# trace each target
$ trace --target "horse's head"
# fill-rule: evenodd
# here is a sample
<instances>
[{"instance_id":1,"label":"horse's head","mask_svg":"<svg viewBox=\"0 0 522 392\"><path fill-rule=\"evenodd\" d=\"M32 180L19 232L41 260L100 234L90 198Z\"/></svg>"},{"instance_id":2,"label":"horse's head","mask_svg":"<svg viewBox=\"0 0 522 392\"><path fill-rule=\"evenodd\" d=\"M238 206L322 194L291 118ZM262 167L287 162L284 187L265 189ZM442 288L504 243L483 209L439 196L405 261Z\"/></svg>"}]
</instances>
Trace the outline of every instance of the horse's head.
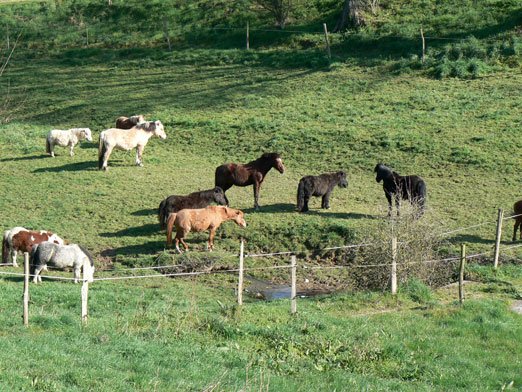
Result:
<instances>
[{"instance_id":1,"label":"horse's head","mask_svg":"<svg viewBox=\"0 0 522 392\"><path fill-rule=\"evenodd\" d=\"M277 153L266 153L262 155L262 158L271 160L272 167L273 167L281 173L281 174L284 173L285 169L281 156Z\"/></svg>"},{"instance_id":2,"label":"horse's head","mask_svg":"<svg viewBox=\"0 0 522 392\"><path fill-rule=\"evenodd\" d=\"M381 163L379 163L375 166L374 171L376 174L376 180L378 183L387 177L391 172L391 171L388 167Z\"/></svg>"},{"instance_id":3,"label":"horse's head","mask_svg":"<svg viewBox=\"0 0 522 392\"><path fill-rule=\"evenodd\" d=\"M84 128L82 132L83 132L87 141L92 142L92 134L90 128Z\"/></svg>"},{"instance_id":4,"label":"horse's head","mask_svg":"<svg viewBox=\"0 0 522 392\"><path fill-rule=\"evenodd\" d=\"M164 130L163 124L158 119L151 124L151 127L153 124L153 131L154 135L155 135L162 139L166 139L167 136Z\"/></svg>"},{"instance_id":5,"label":"horse's head","mask_svg":"<svg viewBox=\"0 0 522 392\"><path fill-rule=\"evenodd\" d=\"M227 207L225 207L225 211L227 216L228 217L234 221L235 223L244 228L247 226L246 222L244 218L244 213L240 210L235 209Z\"/></svg>"},{"instance_id":6,"label":"horse's head","mask_svg":"<svg viewBox=\"0 0 522 392\"><path fill-rule=\"evenodd\" d=\"M215 202L220 205L227 205L227 203L223 189L219 187L215 187L213 190L213 197Z\"/></svg>"},{"instance_id":7,"label":"horse's head","mask_svg":"<svg viewBox=\"0 0 522 392\"><path fill-rule=\"evenodd\" d=\"M339 179L338 185L339 187L344 188L348 187L348 181L347 177L346 172L342 171L340 171L336 173Z\"/></svg>"}]
</instances>

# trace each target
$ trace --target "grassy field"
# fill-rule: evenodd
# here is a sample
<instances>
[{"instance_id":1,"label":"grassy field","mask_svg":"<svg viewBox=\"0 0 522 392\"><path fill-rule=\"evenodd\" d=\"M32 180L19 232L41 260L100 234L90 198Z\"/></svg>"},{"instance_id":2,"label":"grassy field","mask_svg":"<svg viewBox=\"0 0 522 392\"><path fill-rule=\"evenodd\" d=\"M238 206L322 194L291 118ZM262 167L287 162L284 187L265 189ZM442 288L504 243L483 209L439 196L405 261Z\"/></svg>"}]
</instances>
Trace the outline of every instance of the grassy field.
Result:
<instances>
[{"instance_id":1,"label":"grassy field","mask_svg":"<svg viewBox=\"0 0 522 392\"><path fill-rule=\"evenodd\" d=\"M522 319L509 308L520 296L522 247L501 252L501 269L493 272L490 253L467 267L466 304L457 305L457 287L429 288L418 279L401 279L397 298L387 295L387 279L371 286L377 291L357 290L378 273L367 270L298 270L298 289L319 288L341 292L334 295L299 299L297 316L290 316L288 300L264 302L247 295L242 310L235 305L236 275L226 273L171 280L156 272L126 268L162 264L187 264L195 267L236 268L240 237L246 238L246 252L299 251L298 263L318 267L360 261L350 252L319 252L326 247L389 240L385 196L372 171L376 163L385 162L402 174L420 174L428 184L428 213L409 230L426 239L464 226L484 225L448 235L434 252L438 258L457 254L460 243L467 243L468 254L492 251L498 207L509 216L514 201L521 199L520 162L522 152L520 98L522 76L516 40L510 40L513 57L488 58L489 71L474 78L434 77L429 67L412 66L415 43L406 40L396 43L371 37L373 33L404 34L418 28L411 23L416 10L399 11L404 2L396 1L380 15L383 21L403 20L394 29L385 21L345 39L334 35L334 59L330 63L318 44L304 50L308 36L290 37L271 48L269 36L250 52L233 48L240 35L226 34L215 49L216 34L185 37L171 53L158 46L162 37L126 34L110 48L93 38L90 47L79 47L76 36L41 28L46 14L69 18L72 11L31 2L40 9L0 79L3 96L0 100L0 229L18 226L52 230L69 241L86 246L96 256L97 277L152 274L154 278L95 282L90 289L88 326L80 326L80 287L66 282L45 281L41 286L31 285L30 328L21 326L21 277L1 274L0 332L0 390L72 391L77 390L281 390L296 391L319 390L497 390L521 388ZM253 211L252 188L232 188L227 194L232 206L246 211L247 229L228 223L219 228L214 255L204 252L206 234L190 234L191 254L179 256L165 250L165 236L157 224L156 209L164 197L213 187L214 168L225 162L248 162L271 150L281 152L287 169L284 175L271 170L262 186L259 211ZM116 117L138 113L164 122L167 140L151 139L144 152L144 168L134 167L134 152L113 152L107 173L96 170L98 132L113 126ZM458 24L440 11L425 31L464 37L475 20L475 35L488 40L495 34L510 34L519 17L517 3L494 3L488 18L479 19L479 6ZM302 176L341 169L348 171L349 188L334 190L330 210L319 210L320 200L312 200L310 214L295 213L296 185ZM45 137L49 130L90 126L96 142L78 145L74 158L58 147L56 159L45 155ZM254 277L286 283L288 270L252 272ZM287 263L287 258L247 259L247 268ZM511 246L512 224L505 221L502 246ZM399 263L417 255L407 245L399 250ZM367 264L388 262L372 253L361 254ZM435 264L423 272L442 276L443 264ZM450 272L435 282L437 287L453 277ZM4 266L0 273L22 271ZM311 28L314 19L299 27Z\"/></svg>"}]
</instances>

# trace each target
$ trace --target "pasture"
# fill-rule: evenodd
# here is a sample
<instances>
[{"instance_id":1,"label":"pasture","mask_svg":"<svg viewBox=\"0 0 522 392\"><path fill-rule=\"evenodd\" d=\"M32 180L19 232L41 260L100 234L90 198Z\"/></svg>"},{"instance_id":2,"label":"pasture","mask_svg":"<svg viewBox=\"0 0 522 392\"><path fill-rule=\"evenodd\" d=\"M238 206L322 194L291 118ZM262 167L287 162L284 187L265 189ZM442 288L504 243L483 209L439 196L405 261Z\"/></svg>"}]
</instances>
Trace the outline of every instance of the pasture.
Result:
<instances>
[{"instance_id":1,"label":"pasture","mask_svg":"<svg viewBox=\"0 0 522 392\"><path fill-rule=\"evenodd\" d=\"M426 237L481 223L487 224L448 235L436 256L456 255L460 244L467 243L468 253L491 252L494 242L497 207L510 216L514 201L521 199L520 162L522 151L520 107L521 68L517 66L471 80L451 78L436 80L420 72L391 72L387 59L350 58L329 63L321 50L288 48L253 50L194 48L169 52L157 47L106 49L100 47L46 50L17 50L1 78L0 123L0 223L3 230L17 226L51 230L67 240L84 246L95 255L96 277L146 274L129 268L184 263L192 267L236 268L240 237L246 238L246 253L299 251L299 261L315 267L334 266L343 255L315 250L376 240L376 234L386 225L387 201L372 169L380 161L403 175L419 175L427 182L427 211L416 228ZM80 286L47 280L31 286L30 327L24 329L21 319L22 278L0 274L1 287L0 389L53 391L194 390L373 390L377 391L490 390L521 388L522 320L509 307L522 293L521 247L502 253L500 270L491 269L491 253L468 265L465 305L458 305L456 287L429 288L417 278L401 283L396 298L382 291L361 291L350 285L366 273L336 270L315 274L299 269L298 284L342 292L298 300L298 315L290 317L288 300L262 301L246 294L243 308L235 306L237 275L224 273L189 278L165 278L159 272L147 271L153 278L94 282L90 287L88 325L80 325ZM259 198L260 209L255 211L252 187L233 187L226 192L231 207L245 211L246 228L225 222L216 233L214 253L204 252L208 233L191 233L187 240L191 251L181 256L165 249L166 234L158 227L157 210L164 197L214 188L214 168L226 162L250 162L265 152L280 152L286 169L284 174L271 169L262 185ZM107 172L98 170L98 139L101 131L113 127L117 117L138 114L163 123L167 139L151 138L143 153L143 167L135 167L135 152L113 151ZM311 198L309 213L296 212L297 187L300 177L341 170L347 172L348 188L334 188L328 210L320 209L321 198ZM45 153L45 137L51 129L66 129L85 126L92 130L93 142L81 141L71 157L67 148L56 147L54 159ZM253 273L253 277L287 283L288 270ZM247 268L287 263L287 258L249 259ZM511 246L513 221L505 221L502 246ZM0 272L21 272L21 268L1 267Z\"/></svg>"}]
</instances>

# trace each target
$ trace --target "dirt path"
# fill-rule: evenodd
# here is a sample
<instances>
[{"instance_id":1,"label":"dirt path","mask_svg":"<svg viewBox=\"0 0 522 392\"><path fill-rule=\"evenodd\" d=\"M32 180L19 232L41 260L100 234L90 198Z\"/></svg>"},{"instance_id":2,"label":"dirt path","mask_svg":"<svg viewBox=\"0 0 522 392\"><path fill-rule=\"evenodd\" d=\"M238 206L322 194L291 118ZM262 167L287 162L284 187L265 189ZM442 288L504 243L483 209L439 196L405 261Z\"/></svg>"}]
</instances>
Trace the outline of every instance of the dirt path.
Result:
<instances>
[{"instance_id":1,"label":"dirt path","mask_svg":"<svg viewBox=\"0 0 522 392\"><path fill-rule=\"evenodd\" d=\"M522 300L518 300L514 302L512 306L512 310L517 313L522 314Z\"/></svg>"}]
</instances>

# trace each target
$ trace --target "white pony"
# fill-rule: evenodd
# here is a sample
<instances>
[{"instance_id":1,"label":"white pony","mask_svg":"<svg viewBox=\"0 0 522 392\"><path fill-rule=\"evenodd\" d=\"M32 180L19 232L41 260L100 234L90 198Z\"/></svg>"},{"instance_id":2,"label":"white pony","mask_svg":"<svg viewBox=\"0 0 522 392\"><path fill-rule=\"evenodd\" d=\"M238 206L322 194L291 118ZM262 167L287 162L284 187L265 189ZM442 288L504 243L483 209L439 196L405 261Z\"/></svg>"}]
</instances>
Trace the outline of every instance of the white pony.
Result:
<instances>
[{"instance_id":1,"label":"white pony","mask_svg":"<svg viewBox=\"0 0 522 392\"><path fill-rule=\"evenodd\" d=\"M70 146L70 156L72 157L74 154L73 150L75 145L80 141L85 139L88 141L92 142L92 137L90 128L74 128L67 130L52 130L48 133L46 141L46 152L50 154L54 158L54 146L58 145L62 147Z\"/></svg>"},{"instance_id":2,"label":"white pony","mask_svg":"<svg viewBox=\"0 0 522 392\"><path fill-rule=\"evenodd\" d=\"M93 277L95 269L93 259L89 252L78 244L64 245L60 245L49 242L43 242L33 249L30 260L31 268L31 275L33 275L33 283L42 282L40 274L42 270L47 270L47 265L57 268L63 269L73 267L74 283L78 283L80 276L80 270L83 269L83 279L93 283Z\"/></svg>"},{"instance_id":3,"label":"white pony","mask_svg":"<svg viewBox=\"0 0 522 392\"><path fill-rule=\"evenodd\" d=\"M116 128L112 128L105 130L100 133L98 158L99 158L98 165L99 169L107 170L108 160L112 151L114 148L127 151L136 148L136 166L143 166L142 160L142 156L144 148L150 138L155 135L162 139L166 139L166 134L160 120L140 123L128 130L124 130Z\"/></svg>"}]
</instances>

